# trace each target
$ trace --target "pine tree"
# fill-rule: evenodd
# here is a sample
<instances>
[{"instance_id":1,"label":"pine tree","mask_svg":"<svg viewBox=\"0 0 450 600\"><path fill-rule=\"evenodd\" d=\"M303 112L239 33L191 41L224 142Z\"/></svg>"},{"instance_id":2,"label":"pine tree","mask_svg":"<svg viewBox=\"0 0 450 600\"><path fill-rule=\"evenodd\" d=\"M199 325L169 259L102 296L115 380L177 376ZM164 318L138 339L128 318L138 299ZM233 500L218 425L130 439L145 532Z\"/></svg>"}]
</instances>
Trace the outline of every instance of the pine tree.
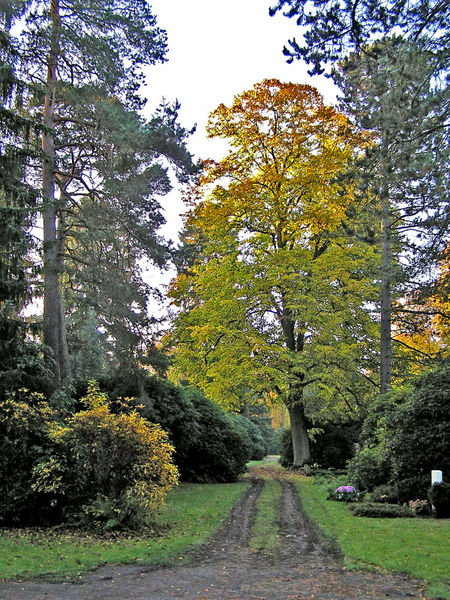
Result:
<instances>
[{"instance_id":1,"label":"pine tree","mask_svg":"<svg viewBox=\"0 0 450 600\"><path fill-rule=\"evenodd\" d=\"M79 241L88 230L95 240L97 226L113 220L112 233L118 228L133 247L133 260L144 257L163 265L167 252L156 232L163 219L155 196L166 193L169 188L167 173L160 165L161 157L166 157L182 177L191 169L190 157L184 146L185 131L176 124L176 109L166 105L149 124L137 114L145 103L138 93L144 81L143 68L165 59L166 34L156 26L156 20L145 0L122 1L95 0L89 3L50 1L39 0L24 16L20 44L21 72L34 87L35 93L28 98L29 115L44 126L42 137L43 162L36 175L42 182L44 316L43 321L44 342L53 350L55 360L54 377L56 386L71 374L65 322L64 285L71 284L70 275L75 273L74 264L89 269L82 255L76 257L76 250L84 245ZM80 222L87 214L86 203L98 210L89 213L89 221ZM89 293L79 287L75 277L73 282L81 295ZM103 241L97 238L97 249Z\"/></svg>"},{"instance_id":2,"label":"pine tree","mask_svg":"<svg viewBox=\"0 0 450 600\"><path fill-rule=\"evenodd\" d=\"M26 86L17 76L16 69L17 55L11 40L9 29L14 11L8 2L0 6L0 126L1 130L0 151L0 359L1 387L7 386L7 371L16 369L16 363L25 335L25 326L23 320L19 315L20 311L30 299L31 270L28 255L33 246L31 231L38 208L38 191L25 182L25 176L32 160L37 156L38 127L28 119L18 114L16 107L20 105Z\"/></svg>"},{"instance_id":3,"label":"pine tree","mask_svg":"<svg viewBox=\"0 0 450 600\"><path fill-rule=\"evenodd\" d=\"M352 55L342 63L336 79L344 95L342 106L359 126L376 134L377 142L359 162L360 189L380 200L382 228L381 241L382 259L381 284L381 393L387 392L391 384L392 374L391 322L393 286L401 285L402 294L418 289L429 277L430 265L439 260L447 244L450 220L447 201L448 177L448 92L434 83L434 75L442 69L440 58L430 51L427 42L411 43L397 36L374 43L362 53ZM396 280L397 262L401 262L405 273L401 281ZM393 236L401 247L395 258L392 253ZM397 304L397 319L401 318L402 306Z\"/></svg>"}]
</instances>

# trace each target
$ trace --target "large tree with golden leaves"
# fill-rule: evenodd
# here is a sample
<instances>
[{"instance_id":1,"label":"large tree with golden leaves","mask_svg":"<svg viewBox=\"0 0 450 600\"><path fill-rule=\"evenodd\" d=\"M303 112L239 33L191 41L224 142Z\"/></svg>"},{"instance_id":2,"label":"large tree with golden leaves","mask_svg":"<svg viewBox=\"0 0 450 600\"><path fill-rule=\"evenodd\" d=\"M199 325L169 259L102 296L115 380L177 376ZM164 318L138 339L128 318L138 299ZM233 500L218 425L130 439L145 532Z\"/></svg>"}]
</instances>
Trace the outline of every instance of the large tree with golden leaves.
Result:
<instances>
[{"instance_id":1,"label":"large tree with golden leaves","mask_svg":"<svg viewBox=\"0 0 450 600\"><path fill-rule=\"evenodd\" d=\"M177 278L172 283L170 294L179 309L171 336L179 375L202 388L209 397L233 409L245 398L278 398L289 407L295 465L305 464L310 456L304 415L314 418L354 412L369 388L373 342L378 327L372 321L366 301L375 295L367 273L377 262L372 246L347 239L340 225L352 198L351 189L344 192L337 179L368 140L354 131L345 117L333 108L325 105L319 93L310 86L266 80L235 98L231 108L221 105L210 115L208 134L230 140L230 152L221 162L207 162L198 200L186 220L184 251Z\"/></svg>"}]
</instances>

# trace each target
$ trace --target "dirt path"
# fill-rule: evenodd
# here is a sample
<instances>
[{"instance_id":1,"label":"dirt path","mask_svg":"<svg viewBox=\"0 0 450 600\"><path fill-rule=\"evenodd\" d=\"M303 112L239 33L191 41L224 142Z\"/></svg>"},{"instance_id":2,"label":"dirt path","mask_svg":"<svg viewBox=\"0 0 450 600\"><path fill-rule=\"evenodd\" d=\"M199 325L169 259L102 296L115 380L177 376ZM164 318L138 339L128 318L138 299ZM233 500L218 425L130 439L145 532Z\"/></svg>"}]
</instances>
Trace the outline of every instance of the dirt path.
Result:
<instances>
[{"instance_id":1,"label":"dirt path","mask_svg":"<svg viewBox=\"0 0 450 600\"><path fill-rule=\"evenodd\" d=\"M282 544L281 555L269 559L262 558L248 547L257 498L263 486L262 479L252 478L251 485L207 548L197 551L190 566L177 567L154 570L133 565L105 567L87 575L77 584L51 584L40 582L19 582L0 584L0 600L173 600L182 598L192 600L288 600L312 598L316 600L354 600L414 598L426 598L419 584L405 577L349 572L343 569L338 555L329 548L324 547L315 528L304 515L294 486L289 480L281 479L282 493L279 528Z\"/></svg>"}]
</instances>

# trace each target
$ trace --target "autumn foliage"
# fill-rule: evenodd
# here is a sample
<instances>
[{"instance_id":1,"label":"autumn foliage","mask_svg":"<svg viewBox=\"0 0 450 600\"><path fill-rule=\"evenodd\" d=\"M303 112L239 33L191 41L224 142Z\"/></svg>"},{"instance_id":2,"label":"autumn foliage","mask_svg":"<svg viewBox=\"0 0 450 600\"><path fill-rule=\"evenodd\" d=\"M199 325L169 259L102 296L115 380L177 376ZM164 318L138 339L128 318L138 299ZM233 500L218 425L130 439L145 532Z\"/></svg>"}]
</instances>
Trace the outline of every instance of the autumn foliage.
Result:
<instances>
[{"instance_id":1,"label":"autumn foliage","mask_svg":"<svg viewBox=\"0 0 450 600\"><path fill-rule=\"evenodd\" d=\"M355 130L344 115L324 104L319 92L310 86L266 80L236 97L230 107L221 105L210 115L208 135L226 138L230 144L229 154L219 162L207 161L200 187L203 197L198 202L198 190L192 195L197 202L186 219L184 261L170 291L173 302L182 309L176 318L172 341L179 374L201 388L208 396L228 407L238 406L244 397L251 399L273 396L286 404L302 431L303 447L297 449L297 459L302 462L309 459L303 414L305 409L325 415L355 409L355 397L364 396L365 381L359 360L370 355L376 331L364 303L376 296L372 280L366 275L377 261L373 248L347 236L341 225L354 198L352 183L342 184L341 178L352 161L371 142L365 134Z\"/></svg>"},{"instance_id":2,"label":"autumn foliage","mask_svg":"<svg viewBox=\"0 0 450 600\"><path fill-rule=\"evenodd\" d=\"M74 414L64 422L42 401L33 408L13 399L0 406L4 431L3 448L11 450L2 463L2 476L7 476L10 487L14 481L14 461L21 485L4 490L4 498L12 505L17 502L18 517L23 521L25 516L34 521L55 521L62 518L89 524L94 522L109 529L120 527L137 527L148 523L157 508L161 506L167 493L178 482L178 472L172 460L174 449L168 442L167 434L157 425L152 424L135 412L113 415L108 406L106 396L100 392L96 383L91 381L85 400L86 409ZM0 515L0 520L14 521L14 506L10 506L10 510ZM22 463L24 459L29 462L27 470ZM20 448L27 450L21 458ZM34 501L33 516L30 505Z\"/></svg>"}]
</instances>

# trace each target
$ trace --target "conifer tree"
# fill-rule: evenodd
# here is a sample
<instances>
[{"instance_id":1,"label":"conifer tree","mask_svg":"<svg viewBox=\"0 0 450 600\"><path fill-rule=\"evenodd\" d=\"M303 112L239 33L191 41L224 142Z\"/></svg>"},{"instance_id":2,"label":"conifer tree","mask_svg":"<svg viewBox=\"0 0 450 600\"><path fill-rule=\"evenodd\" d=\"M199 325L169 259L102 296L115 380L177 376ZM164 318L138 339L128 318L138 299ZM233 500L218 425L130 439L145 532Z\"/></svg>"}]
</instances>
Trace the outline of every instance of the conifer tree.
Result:
<instances>
[{"instance_id":1,"label":"conifer tree","mask_svg":"<svg viewBox=\"0 0 450 600\"><path fill-rule=\"evenodd\" d=\"M284 53L290 62L296 57L312 65L311 73L322 73L331 64L330 74L345 95L341 108L350 115L358 126L379 131L379 143L360 166L362 174L362 189L378 193L383 207L381 218L383 225L382 241L383 263L381 278L381 391L386 392L391 384L392 349L391 344L391 293L395 282L393 272L399 268L399 261L392 261L392 227L403 234L396 238L402 243L400 251L402 262L407 258L408 285L402 291L409 294L412 287L419 288L433 277L432 266L440 261L449 236L448 202L445 191L448 187L448 90L446 75L448 71L450 6L447 2L422 0L391 2L352 0L340 3L318 0L306 3L299 0L280 0L270 11L272 15L281 10L303 28L303 44L291 39ZM415 247L410 243L413 236L422 240Z\"/></svg>"},{"instance_id":2,"label":"conifer tree","mask_svg":"<svg viewBox=\"0 0 450 600\"><path fill-rule=\"evenodd\" d=\"M149 124L137 114L145 103L140 94L145 68L166 58L166 33L158 28L147 1L99 0L84 4L73 0L40 0L32 5L25 5L20 38L20 63L23 76L33 85L34 93L28 97L29 116L45 127L42 136L42 162L35 179L42 181L44 319L43 324L44 343L52 349L55 358L54 379L57 386L70 374L63 292L64 285L73 283L82 298L89 296L89 291L78 286L75 278L71 280L77 268L86 272L94 264L83 264L86 254L76 257L76 250L82 247L80 232L90 231L99 248L103 244L96 231L106 223L112 223L112 232L121 227L121 238L133 247L133 261L145 257L161 265L168 254L156 231L163 221L156 196L167 192L169 185L166 169L161 166L161 157L167 158L180 177L185 177L192 165L184 144L185 131L176 123L176 108L165 105ZM85 282L93 277L85 275Z\"/></svg>"},{"instance_id":3,"label":"conifer tree","mask_svg":"<svg viewBox=\"0 0 450 600\"><path fill-rule=\"evenodd\" d=\"M399 37L391 37L372 44L360 54L356 54L343 61L335 77L344 94L343 106L359 126L376 134L378 141L359 162L360 189L367 191L370 197L380 198L382 227L381 240L382 260L381 283L381 393L388 392L392 377L392 359L391 338L396 334L391 331L393 290L400 285L402 294L416 292L430 277L430 266L439 260L447 245L450 221L447 192L449 186L448 175L448 91L433 81L434 75L442 70L441 58L429 50L426 40L414 43ZM401 247L395 259L392 253L393 235ZM404 274L400 281L396 278L397 264L400 260L403 266ZM397 320L402 318L402 305L397 304Z\"/></svg>"},{"instance_id":4,"label":"conifer tree","mask_svg":"<svg viewBox=\"0 0 450 600\"><path fill-rule=\"evenodd\" d=\"M17 76L16 69L17 54L12 43L9 29L13 15L13 9L9 2L5 2L0 5L0 126L1 130L0 149L0 359L1 387L7 386L8 371L15 372L18 355L25 335L24 324L19 315L20 311L30 299L31 271L28 255L33 245L31 230L38 208L38 191L25 182L25 176L32 160L36 158L39 129L33 122L17 113L15 107L20 105L26 86Z\"/></svg>"}]
</instances>

